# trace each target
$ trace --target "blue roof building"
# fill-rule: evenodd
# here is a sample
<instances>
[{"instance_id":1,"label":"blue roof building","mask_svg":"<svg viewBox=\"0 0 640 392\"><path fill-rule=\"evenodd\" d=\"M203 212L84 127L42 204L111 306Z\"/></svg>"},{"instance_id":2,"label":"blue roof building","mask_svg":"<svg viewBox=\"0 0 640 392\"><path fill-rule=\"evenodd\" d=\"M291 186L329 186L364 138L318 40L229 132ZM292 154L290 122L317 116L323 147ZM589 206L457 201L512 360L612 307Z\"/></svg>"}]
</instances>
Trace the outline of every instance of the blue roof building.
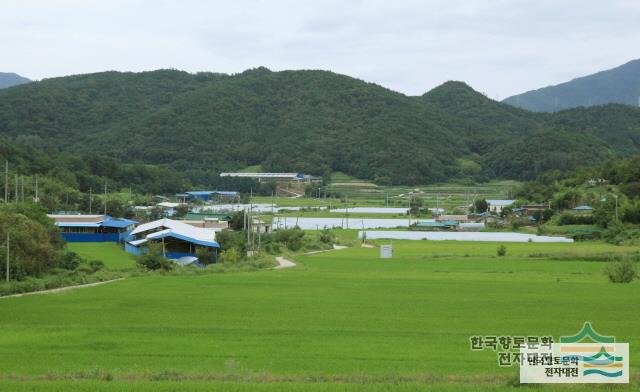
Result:
<instances>
[{"instance_id":1,"label":"blue roof building","mask_svg":"<svg viewBox=\"0 0 640 392\"><path fill-rule=\"evenodd\" d=\"M215 190L213 191L190 191L176 194L176 198L181 201L186 202L200 200L207 202L211 201L215 199L226 200L233 200L239 198L240 195L239 192L231 191L219 191Z\"/></svg>"},{"instance_id":2,"label":"blue roof building","mask_svg":"<svg viewBox=\"0 0 640 392\"><path fill-rule=\"evenodd\" d=\"M137 222L132 220L121 218L116 218L106 215L57 214L47 215L54 220L56 226L60 229L62 238L69 242L122 242L126 240Z\"/></svg>"}]
</instances>

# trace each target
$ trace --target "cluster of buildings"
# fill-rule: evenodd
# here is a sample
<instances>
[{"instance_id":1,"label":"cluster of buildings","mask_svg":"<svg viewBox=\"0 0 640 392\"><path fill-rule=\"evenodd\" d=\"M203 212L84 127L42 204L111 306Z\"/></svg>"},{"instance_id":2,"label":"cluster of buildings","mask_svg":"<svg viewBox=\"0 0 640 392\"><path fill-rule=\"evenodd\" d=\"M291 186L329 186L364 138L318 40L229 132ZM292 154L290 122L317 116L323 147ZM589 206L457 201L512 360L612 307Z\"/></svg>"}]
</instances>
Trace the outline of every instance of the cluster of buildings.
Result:
<instances>
[{"instance_id":1,"label":"cluster of buildings","mask_svg":"<svg viewBox=\"0 0 640 392\"><path fill-rule=\"evenodd\" d=\"M419 221L415 224L415 228L427 230L479 231L485 228L486 223L498 220L505 209L509 208L514 215L521 217L526 218L531 222L536 222L535 217L550 207L548 204L531 204L521 205L514 207L516 200L486 200L488 208L486 212L466 215L447 215L434 213L434 219ZM594 211L592 206L583 204L569 210L575 214L590 214Z\"/></svg>"}]
</instances>

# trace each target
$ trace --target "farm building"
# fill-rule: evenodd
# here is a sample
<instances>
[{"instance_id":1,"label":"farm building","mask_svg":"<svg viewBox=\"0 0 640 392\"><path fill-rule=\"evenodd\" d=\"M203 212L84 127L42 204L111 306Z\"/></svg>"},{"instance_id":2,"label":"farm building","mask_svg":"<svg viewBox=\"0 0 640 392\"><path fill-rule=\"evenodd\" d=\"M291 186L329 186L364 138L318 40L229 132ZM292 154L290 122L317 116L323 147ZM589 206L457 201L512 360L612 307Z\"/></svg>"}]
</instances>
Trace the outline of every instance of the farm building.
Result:
<instances>
[{"instance_id":1,"label":"farm building","mask_svg":"<svg viewBox=\"0 0 640 392\"><path fill-rule=\"evenodd\" d=\"M580 214L589 214L593 212L593 207L589 205L579 205L571 210L572 212Z\"/></svg>"},{"instance_id":2,"label":"farm building","mask_svg":"<svg viewBox=\"0 0 640 392\"><path fill-rule=\"evenodd\" d=\"M443 230L456 230L460 222L453 220L443 220L441 221L429 220L426 221L420 221L415 224L416 228L420 229Z\"/></svg>"},{"instance_id":3,"label":"farm building","mask_svg":"<svg viewBox=\"0 0 640 392\"><path fill-rule=\"evenodd\" d=\"M469 217L466 215L440 215L436 217L436 221L438 222L455 221L453 222L464 223L469 222Z\"/></svg>"},{"instance_id":4,"label":"farm building","mask_svg":"<svg viewBox=\"0 0 640 392\"><path fill-rule=\"evenodd\" d=\"M541 212L548 208L548 206L543 204L538 204L534 205L523 205L517 208L514 208L513 211L516 214L523 216L532 216L536 214L536 212Z\"/></svg>"},{"instance_id":5,"label":"farm building","mask_svg":"<svg viewBox=\"0 0 640 392\"><path fill-rule=\"evenodd\" d=\"M173 216L176 214L177 210L181 203L167 202L161 202L156 204L157 207L162 209L163 211L163 215L169 217Z\"/></svg>"},{"instance_id":6,"label":"farm building","mask_svg":"<svg viewBox=\"0 0 640 392\"><path fill-rule=\"evenodd\" d=\"M142 253L145 246L150 243L158 243L162 244L163 253L167 258L175 260L189 261L194 262L193 258L197 256L197 252L202 249L217 253L219 245L215 240L215 233L214 229L196 227L184 222L164 218L159 220L143 224L135 228L131 233L132 239L126 242L125 246L125 250L130 253L138 255Z\"/></svg>"},{"instance_id":7,"label":"farm building","mask_svg":"<svg viewBox=\"0 0 640 392\"><path fill-rule=\"evenodd\" d=\"M187 191L189 192L180 193L176 194L176 199L184 203L197 201L198 200L205 202L218 201L234 201L238 200L240 196L239 192L231 191Z\"/></svg>"},{"instance_id":8,"label":"farm building","mask_svg":"<svg viewBox=\"0 0 640 392\"><path fill-rule=\"evenodd\" d=\"M247 178L256 179L259 181L298 181L307 182L311 181L311 176L298 173L220 173L220 177L228 177Z\"/></svg>"},{"instance_id":9,"label":"farm building","mask_svg":"<svg viewBox=\"0 0 640 392\"><path fill-rule=\"evenodd\" d=\"M69 242L121 242L126 240L137 222L129 219L121 219L113 218L107 215L57 214L47 215L54 220L56 226L61 230L61 234L64 239Z\"/></svg>"},{"instance_id":10,"label":"farm building","mask_svg":"<svg viewBox=\"0 0 640 392\"><path fill-rule=\"evenodd\" d=\"M500 214L504 208L509 207L514 204L516 200L486 200L487 202L489 211L498 214Z\"/></svg>"}]
</instances>

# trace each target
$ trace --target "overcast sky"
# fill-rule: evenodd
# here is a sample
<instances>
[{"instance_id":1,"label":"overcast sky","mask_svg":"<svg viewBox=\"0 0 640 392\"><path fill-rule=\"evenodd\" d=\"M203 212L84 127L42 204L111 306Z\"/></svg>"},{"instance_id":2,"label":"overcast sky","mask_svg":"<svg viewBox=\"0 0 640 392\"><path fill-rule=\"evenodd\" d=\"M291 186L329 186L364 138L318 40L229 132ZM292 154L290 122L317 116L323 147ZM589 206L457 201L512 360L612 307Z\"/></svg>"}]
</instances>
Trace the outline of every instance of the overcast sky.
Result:
<instances>
[{"instance_id":1,"label":"overcast sky","mask_svg":"<svg viewBox=\"0 0 640 392\"><path fill-rule=\"evenodd\" d=\"M325 69L363 79L411 95L419 95L447 80L462 80L493 98L503 99L510 95L541 87L616 66L640 56L640 0L478 0L418 1L402 0L282 1L108 0L0 0L0 72L15 72L32 79L109 70L136 71L164 68L232 73L263 65L273 70L294 69Z\"/></svg>"}]
</instances>

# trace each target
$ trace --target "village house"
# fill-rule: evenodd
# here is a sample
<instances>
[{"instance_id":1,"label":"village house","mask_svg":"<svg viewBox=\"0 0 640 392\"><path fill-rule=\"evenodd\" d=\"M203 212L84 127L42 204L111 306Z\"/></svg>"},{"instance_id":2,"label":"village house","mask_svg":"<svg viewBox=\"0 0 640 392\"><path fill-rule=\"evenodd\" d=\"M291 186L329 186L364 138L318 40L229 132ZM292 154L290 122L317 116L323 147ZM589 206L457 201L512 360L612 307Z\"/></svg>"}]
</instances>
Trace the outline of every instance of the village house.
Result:
<instances>
[{"instance_id":1,"label":"village house","mask_svg":"<svg viewBox=\"0 0 640 392\"><path fill-rule=\"evenodd\" d=\"M68 242L122 242L126 240L137 222L132 220L121 218L113 218L108 215L85 215L79 214L51 214L47 216L52 219L61 232L61 236Z\"/></svg>"}]
</instances>

